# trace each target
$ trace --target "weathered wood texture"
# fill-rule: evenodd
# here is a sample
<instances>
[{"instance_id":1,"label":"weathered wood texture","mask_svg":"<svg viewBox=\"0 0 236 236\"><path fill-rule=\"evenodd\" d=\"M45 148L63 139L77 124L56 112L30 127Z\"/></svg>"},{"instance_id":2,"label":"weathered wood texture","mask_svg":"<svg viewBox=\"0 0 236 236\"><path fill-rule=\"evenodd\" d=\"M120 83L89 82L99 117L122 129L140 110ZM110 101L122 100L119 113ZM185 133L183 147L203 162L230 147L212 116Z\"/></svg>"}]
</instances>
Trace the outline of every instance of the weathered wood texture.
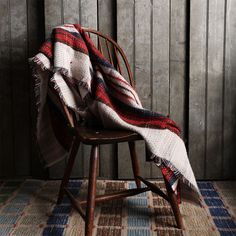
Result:
<instances>
[{"instance_id":1,"label":"weathered wood texture","mask_svg":"<svg viewBox=\"0 0 236 236\"><path fill-rule=\"evenodd\" d=\"M236 164L233 149L235 142L235 130L236 126L234 114L236 105L235 88L235 65L236 61L235 54L235 24L236 20L234 12L236 7L235 1L215 0L195 0L191 1L190 18L190 68L189 107L189 157L197 178L215 179L236 177L233 169Z\"/></svg>"},{"instance_id":2,"label":"weathered wood texture","mask_svg":"<svg viewBox=\"0 0 236 236\"><path fill-rule=\"evenodd\" d=\"M117 38L118 42L124 49L128 56L134 74L136 85L136 89L141 99L143 106L163 114L169 114L179 125L183 131L182 135L185 137L185 130L184 128L186 108L185 103L185 78L185 51L186 17L186 0L175 0L169 1L163 0L149 1L151 0L134 1L117 0ZM141 172L145 176L153 178L159 176L158 168L153 164L149 165L145 162L144 144L138 145L138 153L141 163L142 168ZM129 169L127 165L130 161L130 157L127 154L127 148L122 143L119 148L119 177L127 178L131 177ZM126 164L127 168L122 167Z\"/></svg>"},{"instance_id":3,"label":"weathered wood texture","mask_svg":"<svg viewBox=\"0 0 236 236\"><path fill-rule=\"evenodd\" d=\"M189 155L191 163L194 167L195 173L199 178L204 178L205 166L206 136L205 130L206 126L206 80L207 48L207 1L203 0L198 1L191 1L190 43L190 75L189 98Z\"/></svg>"},{"instance_id":4,"label":"weathered wood texture","mask_svg":"<svg viewBox=\"0 0 236 236\"><path fill-rule=\"evenodd\" d=\"M12 124L13 120L12 105L12 92L10 72L11 58L10 21L10 11L9 2L6 0L2 1L0 11L0 21L1 25L0 32L0 62L1 60L0 67L1 74L0 85L0 98L1 116L1 120L0 124L1 128L0 138L1 151L0 166L1 176L6 176L7 174L14 175L14 157L13 148L12 148L14 144L12 135L7 134L13 134L13 128Z\"/></svg>"},{"instance_id":5,"label":"weathered wood texture","mask_svg":"<svg viewBox=\"0 0 236 236\"><path fill-rule=\"evenodd\" d=\"M72 0L74 1L66 0L45 0L45 22L46 36L48 37L51 31L55 26L60 25L64 23L79 23L85 27L90 27L96 29L98 28L97 19L97 1L89 0ZM81 145L79 150L77 156L72 174L72 177L88 177L89 159L90 147L85 145ZM49 169L49 174L51 178L61 178L63 174L65 168L66 160L58 163Z\"/></svg>"},{"instance_id":6,"label":"weathered wood texture","mask_svg":"<svg viewBox=\"0 0 236 236\"><path fill-rule=\"evenodd\" d=\"M98 0L98 29L105 34L110 36L111 38L115 38L116 36L116 16L116 6L114 1L106 0ZM100 159L99 172L99 176L106 178L116 178L116 171L114 171L117 167L114 165L116 164L115 157L116 159L115 152L115 146L113 145L102 145L100 148ZM105 49L106 47L104 43L105 42L101 42L101 46ZM107 54L107 58L109 58Z\"/></svg>"},{"instance_id":7,"label":"weathered wood texture","mask_svg":"<svg viewBox=\"0 0 236 236\"><path fill-rule=\"evenodd\" d=\"M232 0L121 0L114 1L105 0L2 0L0 10L0 71L1 75L0 84L0 106L1 110L0 127L0 176L44 176L38 157L34 134L35 120L35 112L33 104L32 80L29 75L29 69L27 63L27 58L35 54L40 44L50 33L53 27L65 23L80 23L85 26L99 30L117 40L127 55L136 83L136 87L144 107L165 114L169 114L179 125L182 130L182 135L188 147L190 161L197 177L201 179L219 179L236 177L234 169L236 164L234 156L234 146L236 138L236 121L235 117L236 109L236 55L236 18L235 14L236 2ZM127 144L118 144L118 167L115 160L116 156L112 154L115 146L104 145L100 150L100 157L99 176L106 178L132 178L131 163ZM73 177L79 177L88 176L90 150L89 146L81 146L76 161L73 172ZM160 174L155 166L145 162L145 155L144 142L136 144L141 166L142 176L154 178ZM50 168L49 173L50 178L61 178L65 167L65 160Z\"/></svg>"},{"instance_id":8,"label":"weathered wood texture","mask_svg":"<svg viewBox=\"0 0 236 236\"><path fill-rule=\"evenodd\" d=\"M236 133L236 121L235 117L236 111L236 43L235 39L236 35L236 17L235 13L236 9L236 2L233 0L227 0L227 4L225 7L225 39L224 44L225 56L224 60L225 60L224 68L223 72L224 72L223 100L223 155L222 157L223 165L221 178L232 178L233 175L236 179L236 173L235 169L236 163L235 153Z\"/></svg>"},{"instance_id":9,"label":"weathered wood texture","mask_svg":"<svg viewBox=\"0 0 236 236\"><path fill-rule=\"evenodd\" d=\"M195 0L191 1L185 0L173 0L169 1L159 0L153 1L149 0L131 1L117 0L117 36L118 42L125 50L131 62L136 82L136 87L144 106L161 113L168 114L179 124L182 130L182 136L188 145L189 151L189 157L195 173L198 178L216 179L233 177L232 168L235 164L233 156L233 145L235 138L235 120L232 114L235 110L235 104L234 59L235 44L233 40L234 36L235 20L233 13L236 4L232 1L218 0ZM119 168L119 176L124 177L131 177L128 169L122 168L124 163L128 163L129 155L124 156L128 151L120 144L119 152L121 161ZM150 171L147 166L143 166L144 175L154 177L158 174L153 166ZM142 159L143 154L140 149L139 153ZM143 149L142 145L138 146Z\"/></svg>"},{"instance_id":10,"label":"weathered wood texture","mask_svg":"<svg viewBox=\"0 0 236 236\"><path fill-rule=\"evenodd\" d=\"M28 56L30 57L34 56L37 52L39 47L44 40L45 36L44 15L44 7L43 0L28 0L27 11L28 26L27 31L28 43ZM36 109L35 104L34 85L34 81L31 75L31 71L29 71L30 75L29 74L30 82L29 80L30 92L30 100L31 110L30 114L31 126L31 170L30 172L32 176L37 177L47 176L47 170L43 169L43 167L40 162L38 148L36 141L35 131L36 121Z\"/></svg>"},{"instance_id":11,"label":"weathered wood texture","mask_svg":"<svg viewBox=\"0 0 236 236\"><path fill-rule=\"evenodd\" d=\"M35 145L32 137L33 129L31 119L34 115L30 102L31 94L31 81L28 64L28 58L34 54L43 40L44 30L42 8L43 10L43 1L22 0L2 0L0 10L0 21L1 25L0 34L0 72L1 76L0 83L0 107L1 111L0 126L0 176L10 177L21 176L31 176L33 168L32 157L35 152L32 148ZM42 177L42 168L38 162L37 170Z\"/></svg>"},{"instance_id":12,"label":"weathered wood texture","mask_svg":"<svg viewBox=\"0 0 236 236\"><path fill-rule=\"evenodd\" d=\"M98 29L102 32L114 38L116 33L116 18L114 17L116 13L116 6L113 1L107 0L101 0L97 1L91 0L75 0L71 1L65 0L61 1L53 0L45 0L45 20L46 36L50 36L49 35L51 31L54 26L59 25L63 23L79 23L85 27L89 27L94 29ZM114 167L114 156L113 151L115 147L111 145L103 145L100 149L100 162L104 164L99 166L99 176L106 178L111 178L115 177L113 170L117 167ZM81 145L77 157L75 165L73 170L72 177L88 177L89 163L90 150L91 150L90 146L85 145ZM65 162L63 161L50 168L49 173L51 178L61 178L65 167ZM95 44L96 42L96 38L94 38Z\"/></svg>"}]
</instances>

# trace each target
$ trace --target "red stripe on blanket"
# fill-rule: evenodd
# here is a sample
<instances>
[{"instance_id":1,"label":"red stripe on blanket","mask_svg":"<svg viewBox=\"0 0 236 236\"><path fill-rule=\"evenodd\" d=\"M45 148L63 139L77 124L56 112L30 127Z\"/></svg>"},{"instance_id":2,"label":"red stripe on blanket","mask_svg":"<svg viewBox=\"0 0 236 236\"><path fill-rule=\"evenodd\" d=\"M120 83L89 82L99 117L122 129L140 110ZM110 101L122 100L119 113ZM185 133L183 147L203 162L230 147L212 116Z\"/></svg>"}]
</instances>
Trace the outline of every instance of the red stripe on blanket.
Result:
<instances>
[{"instance_id":1,"label":"red stripe on blanket","mask_svg":"<svg viewBox=\"0 0 236 236\"><path fill-rule=\"evenodd\" d=\"M74 49L74 50L84 52L82 53L88 54L88 50L85 43L81 38L73 36L73 35L66 31L58 29L54 30L55 42L60 42L65 44L69 46Z\"/></svg>"},{"instance_id":2,"label":"red stripe on blanket","mask_svg":"<svg viewBox=\"0 0 236 236\"><path fill-rule=\"evenodd\" d=\"M110 107L111 108L119 115L121 119L128 123L132 125L135 125L140 127L155 128L164 129L168 129L175 133L179 135L179 131L178 127L170 125L164 120L165 121L160 120L157 118L150 120L152 119L143 119L139 120L139 118L138 114L133 113L133 116L127 116L127 114L122 111L122 107L119 107L114 104L111 100L102 84L98 82L98 78L94 77L92 85L92 92L96 100L99 100Z\"/></svg>"},{"instance_id":3,"label":"red stripe on blanket","mask_svg":"<svg viewBox=\"0 0 236 236\"><path fill-rule=\"evenodd\" d=\"M104 61L108 64L111 65L109 61L107 59L95 46L92 40L81 27L79 24L74 24L74 26L78 31L81 35L84 40L84 41L86 44L88 51L95 56L99 58L103 61Z\"/></svg>"},{"instance_id":4,"label":"red stripe on blanket","mask_svg":"<svg viewBox=\"0 0 236 236\"><path fill-rule=\"evenodd\" d=\"M50 59L52 59L52 45L51 41L46 41L41 47L39 50L40 52L44 54Z\"/></svg>"}]
</instances>

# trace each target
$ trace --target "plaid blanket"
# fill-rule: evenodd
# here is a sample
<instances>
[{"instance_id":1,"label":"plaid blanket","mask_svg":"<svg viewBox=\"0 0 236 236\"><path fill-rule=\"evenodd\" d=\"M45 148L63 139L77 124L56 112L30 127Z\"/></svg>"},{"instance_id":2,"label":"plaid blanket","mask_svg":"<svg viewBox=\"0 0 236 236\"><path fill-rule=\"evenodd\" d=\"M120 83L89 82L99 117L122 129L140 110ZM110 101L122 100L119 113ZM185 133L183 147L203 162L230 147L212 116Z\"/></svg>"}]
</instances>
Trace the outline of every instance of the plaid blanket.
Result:
<instances>
[{"instance_id":1,"label":"plaid blanket","mask_svg":"<svg viewBox=\"0 0 236 236\"><path fill-rule=\"evenodd\" d=\"M120 128L134 131L140 134L145 141L148 151L151 155L148 159L153 161L161 170L166 179L170 184L173 190L177 193L181 184L181 193L183 197L195 196L194 199L198 199L198 189L194 175L188 159L185 146L181 138L179 137L180 131L175 122L167 117L152 111L143 108L137 94L131 86L100 52L94 45L92 41L79 25L66 24L53 29L51 36L42 46L36 56L30 59L35 79L35 91L38 109L37 132L37 138L43 158L46 162L46 166L51 166L56 162L66 157L67 152L60 144L57 140L50 124L49 115L48 96L51 102L61 110L57 97L59 96L66 106L73 110L78 115L78 119L95 121L106 128ZM48 91L50 86L55 90L57 94Z\"/></svg>"}]
</instances>

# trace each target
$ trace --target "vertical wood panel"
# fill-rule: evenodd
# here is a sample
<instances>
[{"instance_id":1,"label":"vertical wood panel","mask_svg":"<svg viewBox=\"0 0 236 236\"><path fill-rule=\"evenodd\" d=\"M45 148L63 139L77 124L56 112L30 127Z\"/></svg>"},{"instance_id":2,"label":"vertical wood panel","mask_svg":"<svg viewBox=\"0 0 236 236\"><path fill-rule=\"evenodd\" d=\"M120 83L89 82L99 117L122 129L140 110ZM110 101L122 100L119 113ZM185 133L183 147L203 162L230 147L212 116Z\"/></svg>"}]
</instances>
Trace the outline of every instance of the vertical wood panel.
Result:
<instances>
[{"instance_id":1,"label":"vertical wood panel","mask_svg":"<svg viewBox=\"0 0 236 236\"><path fill-rule=\"evenodd\" d=\"M45 0L45 25L46 35L49 36L53 27L65 23L80 23L82 26L97 29L97 1L89 0L71 0L73 1L65 0L61 1L55 0L51 1ZM77 156L74 167L72 173L72 177L87 177L88 175L90 149L90 147L86 145L81 145L79 150ZM63 174L65 166L65 162L63 161L58 163L54 166L50 168L50 178L61 178Z\"/></svg>"},{"instance_id":2,"label":"vertical wood panel","mask_svg":"<svg viewBox=\"0 0 236 236\"><path fill-rule=\"evenodd\" d=\"M170 17L170 1L162 0L153 1L153 42L152 61L153 65L152 78L152 109L155 111L165 115L169 114L169 56L170 52L169 51L170 27L169 29L170 23L169 21Z\"/></svg>"},{"instance_id":3,"label":"vertical wood panel","mask_svg":"<svg viewBox=\"0 0 236 236\"><path fill-rule=\"evenodd\" d=\"M151 74L152 62L151 64L152 56L152 1L148 0L136 1L123 1L119 0L117 3L117 38L119 43L127 55L133 71L136 86L136 90L138 93L144 107L151 109L152 104L151 91L152 76ZM132 173L131 169L129 152L126 144L119 144L119 169L118 173L120 178L132 178ZM141 167L141 172L143 176L150 177L151 171L150 164L145 161L145 150L143 141L138 141L136 147Z\"/></svg>"},{"instance_id":4,"label":"vertical wood panel","mask_svg":"<svg viewBox=\"0 0 236 236\"><path fill-rule=\"evenodd\" d=\"M206 100L206 55L207 41L206 37L207 27L207 1L203 0L191 0L191 8L190 12L191 16L190 25L190 76L189 99L189 158L197 178L204 178L205 162L205 144L206 140L205 133Z\"/></svg>"},{"instance_id":5,"label":"vertical wood panel","mask_svg":"<svg viewBox=\"0 0 236 236\"><path fill-rule=\"evenodd\" d=\"M63 0L63 9L62 7L63 14L62 12L63 18L63 23L73 23L71 24L79 23L80 21L80 0Z\"/></svg>"},{"instance_id":6,"label":"vertical wood panel","mask_svg":"<svg viewBox=\"0 0 236 236\"><path fill-rule=\"evenodd\" d=\"M142 102L143 107L147 109L151 109L151 48L151 36L152 38L151 31L152 9L152 5L150 0L140 0L135 2L135 20L134 24L135 32L135 52L134 50L135 57L134 74L137 92ZM146 177L150 177L150 164L146 162L145 157L145 150L143 141L138 141L136 146L137 153L139 154L139 158L141 167L142 176Z\"/></svg>"},{"instance_id":7,"label":"vertical wood panel","mask_svg":"<svg viewBox=\"0 0 236 236\"><path fill-rule=\"evenodd\" d=\"M208 34L208 39L207 80L207 95L206 132L207 132L206 139L206 178L218 178L222 175L221 171L222 161L222 120L223 78L223 64L224 42L224 0L209 0L209 8L208 15L209 13Z\"/></svg>"},{"instance_id":8,"label":"vertical wood panel","mask_svg":"<svg viewBox=\"0 0 236 236\"><path fill-rule=\"evenodd\" d=\"M170 111L169 111L171 119L175 121L181 129L182 133L181 134L182 138L185 138L185 132L184 128L185 128L186 108L185 104L186 94L186 76L185 72L186 58L186 0L171 0L170 19L170 73L170 83L169 87L170 91Z\"/></svg>"},{"instance_id":9,"label":"vertical wood panel","mask_svg":"<svg viewBox=\"0 0 236 236\"><path fill-rule=\"evenodd\" d=\"M97 1L89 0L81 0L80 7L81 5L80 13L81 11L81 15L80 22L82 26L91 28L96 29L97 29ZM88 177L89 165L90 156L91 146L85 145L82 146L83 160L83 175L84 177Z\"/></svg>"},{"instance_id":10,"label":"vertical wood panel","mask_svg":"<svg viewBox=\"0 0 236 236\"><path fill-rule=\"evenodd\" d=\"M134 73L136 85L136 89L142 102L143 107L149 109L151 108L151 75L150 71L151 65L151 10L151 4L150 0L140 0L135 2L135 42L135 68Z\"/></svg>"},{"instance_id":11,"label":"vertical wood panel","mask_svg":"<svg viewBox=\"0 0 236 236\"><path fill-rule=\"evenodd\" d=\"M43 25L38 20L38 15L42 13L42 8L34 8L41 1L29 1L9 0L7 1L1 1L1 32L0 36L1 42L1 55L1 78L0 82L1 94L0 104L1 110L1 119L0 153L1 151L0 160L2 169L0 175L5 177L26 176L30 176L32 169L31 161L36 153L32 148L31 125L33 121L31 123L31 106L30 102L31 94L31 78L28 69L28 55L32 56L39 44L40 39L43 40L41 33L45 28L37 29L36 28ZM38 162L37 170L41 169ZM40 176L43 176L41 171Z\"/></svg>"},{"instance_id":12,"label":"vertical wood panel","mask_svg":"<svg viewBox=\"0 0 236 236\"><path fill-rule=\"evenodd\" d=\"M152 110L165 115L169 114L170 110L169 109L170 96L169 92L170 64L169 57L170 53L169 49L170 43L170 1L162 0L153 1L152 31L152 63L151 73L152 79L152 86L151 88L152 92L151 96L152 102ZM152 164L151 167L151 176L154 178L161 175L160 171L156 165Z\"/></svg>"},{"instance_id":13,"label":"vertical wood panel","mask_svg":"<svg viewBox=\"0 0 236 236\"><path fill-rule=\"evenodd\" d=\"M117 39L128 55L129 61L136 66L131 65L136 77L137 89L144 106L165 114L170 113L171 117L179 124L183 131L183 137L185 138L186 119L185 115L186 83L185 67L186 41L186 0L159 1L129 1L117 0ZM222 91L223 81L222 74L223 60L224 1L220 0L198 1L194 0L190 2L191 7L190 38L190 77L189 100L189 152L194 171L199 178L217 178L221 176L220 169L222 162L221 132L222 128ZM107 0L99 0L94 15L91 10L97 4L93 1L64 1L62 10L64 20L80 20L82 25L91 27L91 22L98 20L98 26L101 31L113 37L115 36L114 3ZM224 107L224 117L232 124L232 117L233 105L231 101L234 96L232 90L232 54L229 49L232 44L230 27L232 28L234 19L228 15L227 33L226 44L226 56L225 60L226 66L224 92L225 96ZM126 144L119 144L119 177L131 177L130 168L128 150ZM100 167L100 174L105 177L112 177L112 165L112 148L105 146L101 151L101 160L107 164ZM224 148L233 140L233 134L229 132L229 126L224 120ZM87 156L90 150L84 147L83 150L84 174L87 175L88 165ZM223 171L229 169L230 164L224 160ZM230 152L225 149L224 156L230 160ZM144 154L142 145L138 145L142 157ZM79 5L81 10L70 9L75 5ZM233 3L228 0L228 11ZM150 168L143 167L150 173ZM155 171L151 168L152 177ZM57 13L59 8L57 3ZM220 50L215 51L215 47ZM210 164L214 161L214 165Z\"/></svg>"},{"instance_id":14,"label":"vertical wood panel","mask_svg":"<svg viewBox=\"0 0 236 236\"><path fill-rule=\"evenodd\" d=\"M0 25L1 23L0 32L0 71L1 75L0 82L0 104L1 114L0 131L1 129L0 136L0 176L14 176L14 163L13 148L12 125L13 118L12 113L12 92L10 72L11 54L10 56L11 48L11 40L10 29L11 25L10 18L10 5L8 0L3 0L5 1L1 1L0 16Z\"/></svg>"},{"instance_id":15,"label":"vertical wood panel","mask_svg":"<svg viewBox=\"0 0 236 236\"><path fill-rule=\"evenodd\" d=\"M71 23L73 24L80 23L81 17L81 1L79 0L63 0L63 5L61 11L62 11L63 19L63 23ZM80 145L74 164L71 175L71 178L79 177L83 177L84 173L83 166L83 147L84 146Z\"/></svg>"},{"instance_id":16,"label":"vertical wood panel","mask_svg":"<svg viewBox=\"0 0 236 236\"><path fill-rule=\"evenodd\" d=\"M52 29L56 26L63 24L64 16L62 13L63 13L64 5L63 1L59 0L45 0L45 34L46 38L50 37L51 31L52 33ZM50 167L49 170L49 177L57 179L62 177L64 172L66 161L67 160L63 160Z\"/></svg>"},{"instance_id":17,"label":"vertical wood panel","mask_svg":"<svg viewBox=\"0 0 236 236\"><path fill-rule=\"evenodd\" d=\"M80 22L82 26L87 27L94 28L92 29L97 29L97 1L89 0L80 0L81 2L80 7L81 5L80 13L81 11L81 22Z\"/></svg>"},{"instance_id":18,"label":"vertical wood panel","mask_svg":"<svg viewBox=\"0 0 236 236\"><path fill-rule=\"evenodd\" d=\"M118 40L128 57L134 77L136 86L136 90L140 96L142 103L145 108L151 108L151 64L152 28L152 2L144 0L145 1L129 1L131 2L118 1L117 8L117 36ZM130 163L130 157L127 145L125 144L119 144L119 171L118 169L119 178L132 178L133 175ZM145 162L145 150L143 141L137 141L136 146L137 152L141 168L141 172L143 176L150 177L151 169L150 164Z\"/></svg>"},{"instance_id":19,"label":"vertical wood panel","mask_svg":"<svg viewBox=\"0 0 236 236\"><path fill-rule=\"evenodd\" d=\"M134 0L129 1L123 0L118 0L117 3L117 40L118 44L122 47L125 53L130 64L131 70L134 75L134 46L135 42L134 33L134 13L135 15L134 9L135 5ZM118 177L121 178L128 178L132 177L132 173L131 172L132 168L128 144L124 143L120 143L118 146Z\"/></svg>"},{"instance_id":20,"label":"vertical wood panel","mask_svg":"<svg viewBox=\"0 0 236 236\"><path fill-rule=\"evenodd\" d=\"M11 37L12 43L11 54L12 62L11 66L12 74L12 88L13 114L14 144L13 148L14 152L15 170L15 174L19 176L22 175L30 175L30 132L29 128L30 120L30 105L29 100L30 90L28 74L27 59L27 7L26 0L10 0L11 12Z\"/></svg>"},{"instance_id":21,"label":"vertical wood panel","mask_svg":"<svg viewBox=\"0 0 236 236\"><path fill-rule=\"evenodd\" d=\"M236 1L232 0L227 0L226 13L226 30L225 35L226 33L225 42L225 70L224 93L224 131L223 135L224 141L224 149L223 158L224 156L223 165L223 178L236 178L235 169L236 164L235 157L236 123L236 116L235 118L236 110L236 50L236 13L235 15L236 7Z\"/></svg>"},{"instance_id":22,"label":"vertical wood panel","mask_svg":"<svg viewBox=\"0 0 236 236\"><path fill-rule=\"evenodd\" d=\"M105 34L116 40L116 33L116 29L115 24L116 26L115 18L116 14L115 9L116 5L115 1L105 0L98 0L98 29ZM114 153L115 149L114 145L101 145L100 150L100 161L101 165L99 167L99 175L105 178L111 178L116 177L114 171L115 167L114 166L116 163ZM103 40L101 43L103 48L105 48L105 45ZM105 54L106 57L109 58L108 55Z\"/></svg>"},{"instance_id":23,"label":"vertical wood panel","mask_svg":"<svg viewBox=\"0 0 236 236\"><path fill-rule=\"evenodd\" d=\"M28 58L34 56L37 52L41 44L44 40L45 31L44 27L44 0L27 0L27 10L28 32ZM30 93L31 109L30 115L31 121L31 128L30 126L31 134L31 172L32 177L36 178L44 177L45 175L42 163L40 163L38 148L36 141L36 109L35 105L34 86L34 81L31 74L31 70L29 70L29 74L30 82L29 82L31 89Z\"/></svg>"},{"instance_id":24,"label":"vertical wood panel","mask_svg":"<svg viewBox=\"0 0 236 236\"><path fill-rule=\"evenodd\" d=\"M29 120L34 117L29 100L33 100L30 88L31 82L28 75L27 57L35 54L44 36L44 29L43 24L45 14L45 31L47 38L53 27L65 23L80 23L84 26L94 28L99 30L117 40L127 55L136 79L137 90L145 107L161 113L168 114L183 128L188 125L189 132L189 157L195 173L198 178L230 178L235 177L235 168L234 147L236 136L236 82L235 78L236 50L236 19L235 15L236 5L234 0L191 0L190 22L186 21L186 0L147 0L131 1L119 0L115 1L103 0L45 0L43 5L43 0L2 0L0 11L0 57L1 61L0 68L1 77L0 82L0 105L1 109L0 136L0 176L28 175L32 172L38 176L42 176L42 171L38 171L39 162L35 159L37 152L30 135L34 121ZM132 178L131 163L127 144L119 144L119 159L118 167L115 166L112 153L113 147L104 146L101 150L101 158L100 175L106 178L113 178L115 169L118 168L119 178ZM89 161L88 163L90 149L83 145L79 152L73 172L73 177L87 176ZM139 158L141 162L143 175L149 177L156 177L158 173L156 169L145 162L144 151L144 145L137 143ZM186 86L185 66L189 63L185 61L186 47L186 26L190 23L190 59L189 90ZM50 168L50 178L61 178L65 167L65 160ZM184 100L189 92L189 103L187 107ZM188 124L185 115L188 108L189 118ZM184 130L183 137L187 137ZM115 5L117 1L117 12Z\"/></svg>"},{"instance_id":25,"label":"vertical wood panel","mask_svg":"<svg viewBox=\"0 0 236 236\"><path fill-rule=\"evenodd\" d=\"M46 38L48 38L53 28L54 27L63 23L62 7L62 1L60 0L45 0L45 32Z\"/></svg>"}]
</instances>

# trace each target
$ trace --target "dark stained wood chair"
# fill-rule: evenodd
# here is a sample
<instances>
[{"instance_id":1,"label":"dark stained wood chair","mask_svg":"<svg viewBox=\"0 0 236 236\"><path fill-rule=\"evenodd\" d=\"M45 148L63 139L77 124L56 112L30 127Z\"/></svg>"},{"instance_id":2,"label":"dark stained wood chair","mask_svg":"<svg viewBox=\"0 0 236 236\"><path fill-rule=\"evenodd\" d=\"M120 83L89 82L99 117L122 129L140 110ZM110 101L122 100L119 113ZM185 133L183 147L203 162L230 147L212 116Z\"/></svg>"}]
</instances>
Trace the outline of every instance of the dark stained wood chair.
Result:
<instances>
[{"instance_id":1,"label":"dark stained wood chair","mask_svg":"<svg viewBox=\"0 0 236 236\"><path fill-rule=\"evenodd\" d=\"M67 164L61 184L57 202L59 204L61 203L65 193L69 198L73 206L85 221L85 235L88 236L92 235L95 204L99 202L118 199L138 194L147 191L151 191L159 195L169 202L174 213L177 225L180 229L184 228L176 196L167 182L165 181L167 191L167 195L159 188L157 186L141 177L138 160L135 149L135 141L143 139L140 135L134 132L125 130L108 130L92 128L89 128L77 125L73 112L64 105L62 104L68 120L68 128L71 132L73 141L70 150ZM130 153L133 173L137 188L133 189L125 190L119 192L96 196L96 180L99 156L99 147L103 144L114 144L116 145L121 142L128 142ZM67 187L76 156L80 143L83 143L92 146L90 160L88 190L87 201L80 201L74 198L74 197ZM113 40L107 36L95 30L84 28L89 37L97 37L98 48L109 60L111 64L115 65L120 73L123 74L121 66L124 65L131 85L134 89L135 84L133 78L129 64L123 51L119 45ZM82 206L86 204L86 212L83 211ZM141 180L146 186L147 187L141 187Z\"/></svg>"}]
</instances>

